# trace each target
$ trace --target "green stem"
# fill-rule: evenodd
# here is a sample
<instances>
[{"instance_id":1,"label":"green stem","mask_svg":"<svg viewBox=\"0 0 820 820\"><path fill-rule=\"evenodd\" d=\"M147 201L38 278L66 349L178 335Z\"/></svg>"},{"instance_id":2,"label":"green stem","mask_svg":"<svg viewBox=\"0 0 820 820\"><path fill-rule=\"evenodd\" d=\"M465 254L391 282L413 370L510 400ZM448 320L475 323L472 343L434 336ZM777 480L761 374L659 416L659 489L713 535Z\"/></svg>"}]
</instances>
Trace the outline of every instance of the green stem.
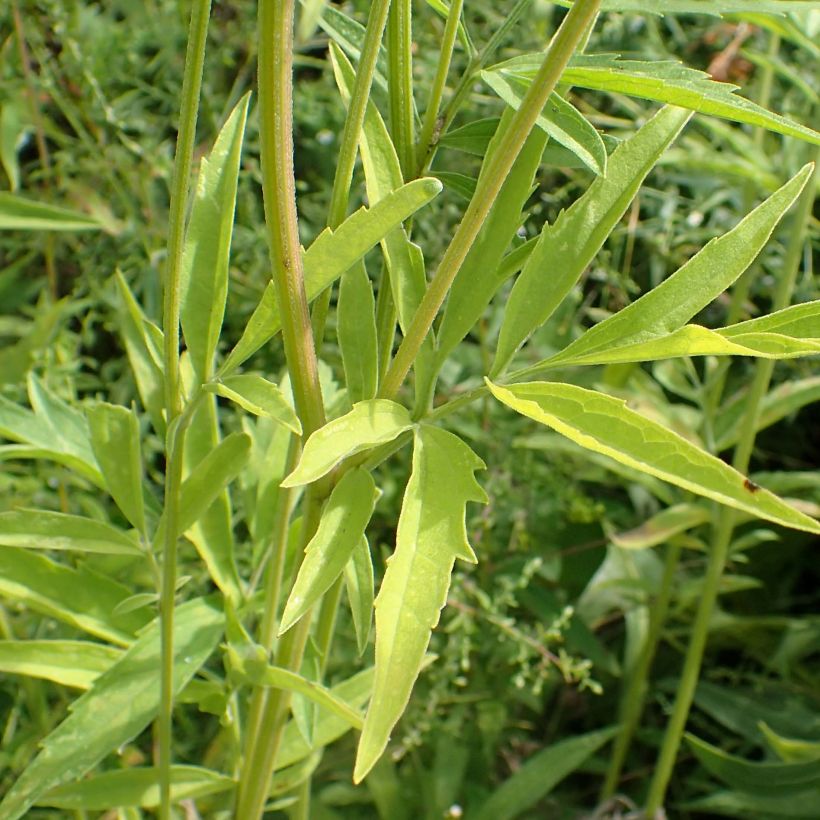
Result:
<instances>
[{"instance_id":1,"label":"green stem","mask_svg":"<svg viewBox=\"0 0 820 820\"><path fill-rule=\"evenodd\" d=\"M415 171L414 117L412 63L412 7L411 0L391 0L387 28L389 121L390 135L396 150L404 179L407 181Z\"/></svg>"},{"instance_id":2,"label":"green stem","mask_svg":"<svg viewBox=\"0 0 820 820\"><path fill-rule=\"evenodd\" d=\"M160 594L161 640L161 688L158 718L158 756L160 792L159 817L163 820L169 820L171 816L172 711L173 707L173 624L176 577L179 496L182 480L184 425L180 424L174 432L173 425L182 411L179 368L180 277L185 227L185 217L189 188L211 0L197 0L192 8L181 97L180 120L170 200L168 247L163 296L164 369L166 418L169 428L167 439L168 469L165 485L165 506L166 530L163 546L162 574Z\"/></svg>"},{"instance_id":3,"label":"green stem","mask_svg":"<svg viewBox=\"0 0 820 820\"><path fill-rule=\"evenodd\" d=\"M522 103L486 171L481 177L475 193L455 234L423 298L381 386L380 397L394 399L411 367L455 278L487 217L494 202L519 152L588 26L597 13L601 0L577 0L554 36L543 62Z\"/></svg>"},{"instance_id":4,"label":"green stem","mask_svg":"<svg viewBox=\"0 0 820 820\"><path fill-rule=\"evenodd\" d=\"M705 578L672 713L668 723L660 753L647 798L646 812L649 817L654 817L664 804L666 793L699 678L711 620L733 536L735 514L732 509L723 507L715 526L714 542L709 556ZM772 311L783 309L789 304L799 268L805 234L812 211L816 180L810 179L800 196L786 255L773 301ZM762 401L766 394L774 367L772 359L757 362L753 381L748 396L739 439L733 456L733 466L740 472L747 473L756 434Z\"/></svg>"}]
</instances>

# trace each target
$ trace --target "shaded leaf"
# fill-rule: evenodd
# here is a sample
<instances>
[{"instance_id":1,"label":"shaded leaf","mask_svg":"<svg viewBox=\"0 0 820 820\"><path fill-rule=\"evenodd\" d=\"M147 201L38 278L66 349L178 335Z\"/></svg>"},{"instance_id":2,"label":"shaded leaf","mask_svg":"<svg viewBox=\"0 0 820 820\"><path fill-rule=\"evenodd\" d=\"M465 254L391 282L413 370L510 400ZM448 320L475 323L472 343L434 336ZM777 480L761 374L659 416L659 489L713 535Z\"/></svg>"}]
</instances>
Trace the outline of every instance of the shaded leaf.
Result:
<instances>
[{"instance_id":1,"label":"shaded leaf","mask_svg":"<svg viewBox=\"0 0 820 820\"><path fill-rule=\"evenodd\" d=\"M374 595L374 573L368 540L363 537L355 547L350 558L345 566L344 573L345 583L360 657L364 652L369 642L372 623Z\"/></svg>"},{"instance_id":2,"label":"shaded leaf","mask_svg":"<svg viewBox=\"0 0 820 820\"><path fill-rule=\"evenodd\" d=\"M7 192L0 192L0 230L49 231L71 231L98 230L102 227L98 221L87 215L69 209L40 202Z\"/></svg>"},{"instance_id":3,"label":"shaded leaf","mask_svg":"<svg viewBox=\"0 0 820 820\"><path fill-rule=\"evenodd\" d=\"M653 516L638 527L626 532L611 534L610 539L616 546L626 549L643 549L666 543L672 538L695 527L711 521L712 515L709 509L699 504L679 504L668 508Z\"/></svg>"}]
</instances>

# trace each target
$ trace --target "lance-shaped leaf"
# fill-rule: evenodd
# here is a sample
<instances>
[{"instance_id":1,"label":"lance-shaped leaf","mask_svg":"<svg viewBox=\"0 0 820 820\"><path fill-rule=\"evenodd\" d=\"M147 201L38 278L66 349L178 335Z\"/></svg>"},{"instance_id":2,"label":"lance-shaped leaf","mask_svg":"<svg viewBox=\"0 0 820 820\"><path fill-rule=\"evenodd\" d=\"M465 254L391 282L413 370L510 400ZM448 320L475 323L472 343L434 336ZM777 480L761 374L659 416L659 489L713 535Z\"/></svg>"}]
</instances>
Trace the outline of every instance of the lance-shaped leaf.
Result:
<instances>
[{"instance_id":1,"label":"lance-shaped leaf","mask_svg":"<svg viewBox=\"0 0 820 820\"><path fill-rule=\"evenodd\" d=\"M144 536L146 528L142 480L142 470L139 423L135 413L127 408L106 403L100 403L87 410L92 448L107 488L117 505L131 524Z\"/></svg>"},{"instance_id":2,"label":"lance-shaped leaf","mask_svg":"<svg viewBox=\"0 0 820 820\"><path fill-rule=\"evenodd\" d=\"M250 94L246 93L237 104L221 130L209 155L202 160L186 236L180 275L182 329L194 369L202 382L211 376L214 356L223 320L228 287L230 247L233 228L239 165Z\"/></svg>"},{"instance_id":3,"label":"lance-shaped leaf","mask_svg":"<svg viewBox=\"0 0 820 820\"><path fill-rule=\"evenodd\" d=\"M359 655L363 655L369 641L372 622L374 595L374 570L369 545L367 540L364 536L356 546L344 570L345 584L352 617Z\"/></svg>"},{"instance_id":4,"label":"lance-shaped leaf","mask_svg":"<svg viewBox=\"0 0 820 820\"><path fill-rule=\"evenodd\" d=\"M706 73L673 61L639 61L621 60L618 55L576 55L562 75L562 82L572 86L616 93L672 104L705 114L761 127L820 145L820 133L768 110L734 93L737 87L727 83L715 81ZM514 75L528 81L534 77L542 58L541 54L527 54L493 66L490 70ZM698 3L702 7L719 5L715 3Z\"/></svg>"},{"instance_id":5,"label":"lance-shaped leaf","mask_svg":"<svg viewBox=\"0 0 820 820\"><path fill-rule=\"evenodd\" d=\"M2 640L0 644L0 672L50 680L64 686L86 689L122 655L121 651L105 644L71 640Z\"/></svg>"},{"instance_id":6,"label":"lance-shaped leaf","mask_svg":"<svg viewBox=\"0 0 820 820\"><path fill-rule=\"evenodd\" d=\"M605 175L607 168L607 152L601 136L591 123L573 106L554 91L536 122L539 128L557 142L568 149L581 160L583 164L597 175ZM518 110L526 93L529 84L516 76L497 72L482 72L482 78L502 100L514 110Z\"/></svg>"},{"instance_id":7,"label":"lance-shaped leaf","mask_svg":"<svg viewBox=\"0 0 820 820\"><path fill-rule=\"evenodd\" d=\"M535 329L546 321L571 290L623 215L647 175L663 152L683 128L690 115L680 109L668 107L661 110L631 138L620 145L610 157L606 177L598 177L580 199L558 217L555 223L544 228L510 294L505 310L492 374L497 374L505 368L519 346Z\"/></svg>"},{"instance_id":8,"label":"lance-shaped leaf","mask_svg":"<svg viewBox=\"0 0 820 820\"><path fill-rule=\"evenodd\" d=\"M733 283L756 257L768 240L777 224L802 190L814 169L810 164L803 167L794 177L743 219L736 227L721 237L712 240L698 253L667 279L632 304L588 330L578 339L548 361L552 364L605 349L644 342L673 333Z\"/></svg>"},{"instance_id":9,"label":"lance-shaped leaf","mask_svg":"<svg viewBox=\"0 0 820 820\"><path fill-rule=\"evenodd\" d=\"M337 333L345 374L348 394L352 402L375 398L378 385L378 344L373 290L364 263L361 259L342 277L339 289L337 311Z\"/></svg>"},{"instance_id":10,"label":"lance-shaped leaf","mask_svg":"<svg viewBox=\"0 0 820 820\"><path fill-rule=\"evenodd\" d=\"M65 208L29 199L7 192L0 192L0 230L51 231L70 231L99 230L102 226L98 221L87 215Z\"/></svg>"},{"instance_id":11,"label":"lance-shaped leaf","mask_svg":"<svg viewBox=\"0 0 820 820\"><path fill-rule=\"evenodd\" d=\"M215 393L229 399L252 414L259 416L266 416L280 423L300 436L302 431L300 420L278 386L258 375L252 374L243 374L226 377L219 382L212 382L205 386L206 391Z\"/></svg>"},{"instance_id":12,"label":"lance-shaped leaf","mask_svg":"<svg viewBox=\"0 0 820 820\"><path fill-rule=\"evenodd\" d=\"M518 412L551 428L586 448L697 494L750 514L788 527L820 534L820 523L800 512L775 495L759 487L721 460L707 453L679 435L627 408L626 402L594 391L568 384L535 382L501 387L488 381L489 389L500 401Z\"/></svg>"},{"instance_id":13,"label":"lance-shaped leaf","mask_svg":"<svg viewBox=\"0 0 820 820\"><path fill-rule=\"evenodd\" d=\"M357 545L361 543L365 529L371 517L379 493L369 472L362 469L355 469L345 474L333 490L321 517L316 533L305 548L305 555L284 610L279 630L279 636L292 627L333 584L342 572Z\"/></svg>"},{"instance_id":14,"label":"lance-shaped leaf","mask_svg":"<svg viewBox=\"0 0 820 820\"><path fill-rule=\"evenodd\" d=\"M803 11L814 5L811 0L706 0L634 0L602 0L602 11L613 11L647 13L659 15L674 14L706 14L718 16L724 14L747 11L765 12L771 14L784 14L791 11ZM570 6L568 0L555 0L559 5Z\"/></svg>"},{"instance_id":15,"label":"lance-shaped leaf","mask_svg":"<svg viewBox=\"0 0 820 820\"><path fill-rule=\"evenodd\" d=\"M467 501L487 503L487 497L473 475L485 465L462 440L451 433L423 424L416 430L412 471L405 493L398 525L395 552L389 560L376 602L376 635L374 688L358 749L353 781L360 782L377 762L388 742L390 733L404 711L423 661L430 637L445 604L455 557L474 563L476 558L468 542L465 521Z\"/></svg>"},{"instance_id":16,"label":"lance-shaped leaf","mask_svg":"<svg viewBox=\"0 0 820 820\"><path fill-rule=\"evenodd\" d=\"M314 299L388 234L439 193L442 187L439 181L431 177L415 180L402 186L368 208L361 208L349 217L335 230L325 229L303 254L303 263L306 294L309 301ZM221 376L231 373L281 329L281 319L272 283L269 283L237 344L219 370Z\"/></svg>"},{"instance_id":17,"label":"lance-shaped leaf","mask_svg":"<svg viewBox=\"0 0 820 820\"><path fill-rule=\"evenodd\" d=\"M792 306L761 317L734 324L718 331L726 338L733 339L751 334L780 334L795 338L808 339L820 339L820 299Z\"/></svg>"},{"instance_id":18,"label":"lance-shaped leaf","mask_svg":"<svg viewBox=\"0 0 820 820\"><path fill-rule=\"evenodd\" d=\"M20 547L29 549L68 550L106 554L142 555L138 541L130 535L104 522L74 515L38 510L24 509L0 513L0 544L10 547Z\"/></svg>"},{"instance_id":19,"label":"lance-shaped leaf","mask_svg":"<svg viewBox=\"0 0 820 820\"><path fill-rule=\"evenodd\" d=\"M139 734L157 714L161 695L155 681L160 662L160 624L155 620L115 664L100 676L89 690L71 705L69 716L44 739L40 752L27 767L0 804L0 816L7 820L18 820L50 789L80 778L108 754ZM178 694L212 653L222 633L224 618L221 611L206 599L196 599L177 608L174 620L174 665L173 688Z\"/></svg>"},{"instance_id":20,"label":"lance-shaped leaf","mask_svg":"<svg viewBox=\"0 0 820 820\"><path fill-rule=\"evenodd\" d=\"M711 520L711 511L704 504L684 503L668 508L653 516L638 527L628 531L611 535L610 539L616 546L626 549L644 549L666 543L673 537Z\"/></svg>"},{"instance_id":21,"label":"lance-shaped leaf","mask_svg":"<svg viewBox=\"0 0 820 820\"><path fill-rule=\"evenodd\" d=\"M296 468L281 484L285 487L292 487L310 483L327 474L344 458L370 449L378 445L388 443L413 426L412 418L406 408L394 402L383 399L375 399L356 403L350 412L339 418L329 422L310 436L305 444L300 460Z\"/></svg>"}]
</instances>

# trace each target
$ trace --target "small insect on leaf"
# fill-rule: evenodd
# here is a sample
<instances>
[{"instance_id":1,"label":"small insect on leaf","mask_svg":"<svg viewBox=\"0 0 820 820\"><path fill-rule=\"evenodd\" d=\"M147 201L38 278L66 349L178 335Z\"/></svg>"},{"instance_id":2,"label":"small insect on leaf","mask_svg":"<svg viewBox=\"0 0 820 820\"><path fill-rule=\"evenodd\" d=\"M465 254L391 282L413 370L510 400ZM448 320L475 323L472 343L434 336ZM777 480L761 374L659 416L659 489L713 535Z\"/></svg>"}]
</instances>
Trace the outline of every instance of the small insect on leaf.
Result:
<instances>
[{"instance_id":1,"label":"small insect on leaf","mask_svg":"<svg viewBox=\"0 0 820 820\"><path fill-rule=\"evenodd\" d=\"M748 477L744 481L744 488L750 492L753 493L757 492L761 486L752 481Z\"/></svg>"}]
</instances>

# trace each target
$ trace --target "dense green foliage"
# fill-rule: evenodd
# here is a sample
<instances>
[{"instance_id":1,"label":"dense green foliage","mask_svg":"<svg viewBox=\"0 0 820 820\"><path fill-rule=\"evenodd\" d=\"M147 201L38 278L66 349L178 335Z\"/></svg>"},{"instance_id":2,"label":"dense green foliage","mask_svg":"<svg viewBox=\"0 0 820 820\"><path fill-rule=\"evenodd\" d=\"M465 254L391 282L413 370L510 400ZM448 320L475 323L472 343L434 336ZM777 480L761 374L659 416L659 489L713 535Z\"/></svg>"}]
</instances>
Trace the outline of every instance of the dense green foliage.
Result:
<instances>
[{"instance_id":1,"label":"dense green foliage","mask_svg":"<svg viewBox=\"0 0 820 820\"><path fill-rule=\"evenodd\" d=\"M820 800L820 600L814 547L820 530L820 442L810 406L820 398L820 291L814 271L818 90L820 3L804 0L690 2L643 0L551 1L300 2L292 41L284 0L225 2L16 2L0 12L0 645L0 818L183 816L236 817L349 818L662 817L815 818ZM194 68L207 25L201 92ZM292 75L294 125L284 126ZM283 146L293 138L293 178Z\"/></svg>"}]
</instances>

